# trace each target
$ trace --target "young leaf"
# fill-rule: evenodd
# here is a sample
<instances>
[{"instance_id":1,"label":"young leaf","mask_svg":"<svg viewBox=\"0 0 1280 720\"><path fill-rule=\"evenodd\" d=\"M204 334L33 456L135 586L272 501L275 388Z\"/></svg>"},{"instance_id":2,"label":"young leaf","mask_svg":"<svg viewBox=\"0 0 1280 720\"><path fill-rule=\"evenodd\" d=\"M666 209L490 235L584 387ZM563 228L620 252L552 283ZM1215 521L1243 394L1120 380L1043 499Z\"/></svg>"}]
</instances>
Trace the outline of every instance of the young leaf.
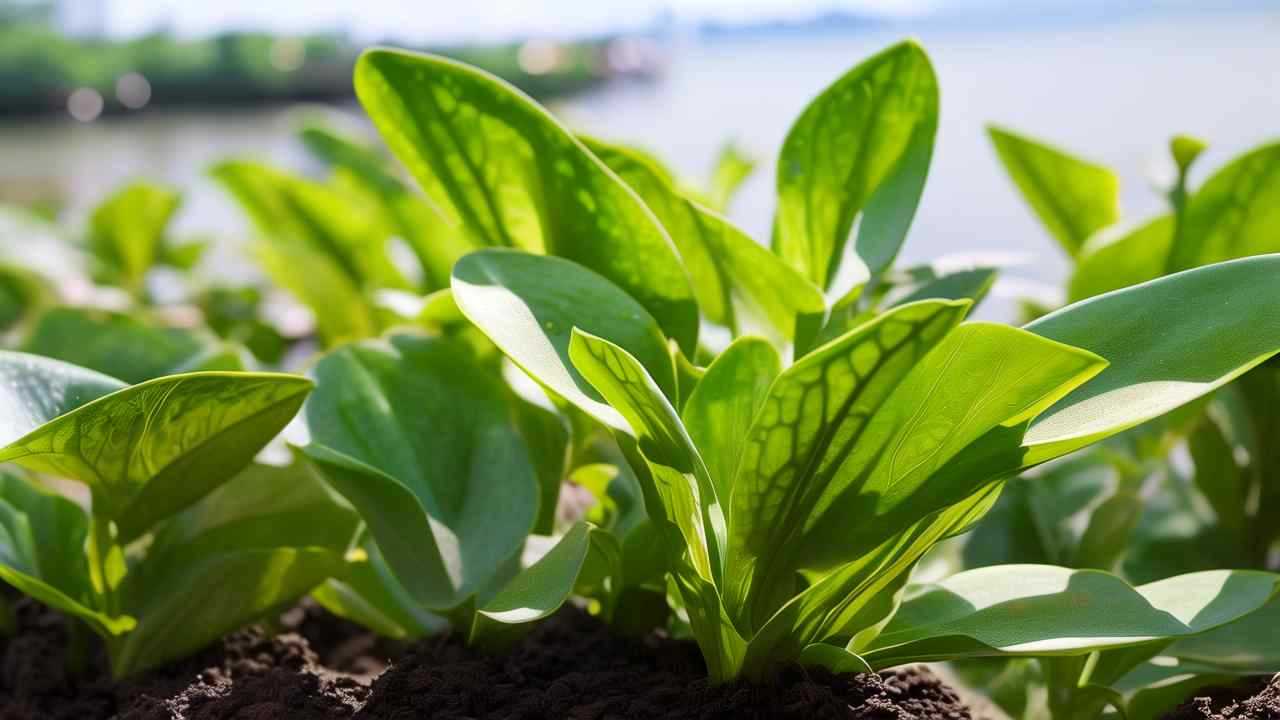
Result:
<instances>
[{"instance_id":1,"label":"young leaf","mask_svg":"<svg viewBox=\"0 0 1280 720\"><path fill-rule=\"evenodd\" d=\"M1275 229L1280 223L1280 143L1272 143L1249 152L1220 169L1195 192L1187 206L1185 227L1179 235L1180 241L1170 252L1169 266L1173 271L1253 255L1280 252L1280 240Z\"/></svg>"},{"instance_id":2,"label":"young leaf","mask_svg":"<svg viewBox=\"0 0 1280 720\"><path fill-rule=\"evenodd\" d=\"M845 255L845 244L858 218L862 214L855 246L857 255L874 278L887 268L898 253L923 191L938 123L938 86L929 60L921 47L910 40L894 46L862 62L830 86L806 107L787 134L778 160L777 177L778 206L773 247L787 262L824 290L830 286Z\"/></svg>"},{"instance_id":3,"label":"young leaf","mask_svg":"<svg viewBox=\"0 0 1280 720\"><path fill-rule=\"evenodd\" d=\"M316 367L318 389L305 409L313 444L304 451L332 486L357 508L395 575L420 604L437 611L455 608L490 584L507 561L517 554L537 517L538 483L499 375L474 371L474 359L465 345L448 339L395 335L388 339L344 346L324 357Z\"/></svg>"},{"instance_id":4,"label":"young leaf","mask_svg":"<svg viewBox=\"0 0 1280 720\"><path fill-rule=\"evenodd\" d=\"M781 373L781 362L776 350L768 343L757 338L745 337L734 342L709 366L685 406L682 418L695 447L699 448L716 489L717 496L727 501L731 496L740 461L745 451L752 421L763 404L775 379Z\"/></svg>"},{"instance_id":5,"label":"young leaf","mask_svg":"<svg viewBox=\"0 0 1280 720\"><path fill-rule=\"evenodd\" d=\"M98 266L99 275L135 293L143 291L146 273L162 258L166 230L181 201L181 196L175 191L166 187L143 182L134 182L115 192L94 210L90 219L88 247Z\"/></svg>"},{"instance_id":6,"label":"young leaf","mask_svg":"<svg viewBox=\"0 0 1280 720\"><path fill-rule=\"evenodd\" d=\"M170 376L127 387L101 375L57 361L19 353L0 353L0 407L6 408L0 420L0 462L14 462L41 471L70 478L88 485L93 494L95 514L116 521L122 542L138 537L156 522L198 500L240 470L295 414L313 385L303 377L264 373L198 373Z\"/></svg>"},{"instance_id":7,"label":"young leaf","mask_svg":"<svg viewBox=\"0 0 1280 720\"><path fill-rule=\"evenodd\" d=\"M796 272L726 219L680 194L671 180L637 151L584 137L588 148L636 191L661 222L674 241L689 271L702 313L712 322L729 327L736 335L746 328L759 328L783 342L794 338L797 315L823 313L824 303L820 291L802 275Z\"/></svg>"},{"instance_id":8,"label":"young leaf","mask_svg":"<svg viewBox=\"0 0 1280 720\"><path fill-rule=\"evenodd\" d=\"M673 361L658 323L641 305L602 276L567 260L512 251L486 250L467 255L455 265L452 287L455 301L463 313L520 367L542 384L609 427L627 428L617 412L600 401L598 393L587 383L569 359L569 344L574 327L608 338L638 359L668 399L676 397Z\"/></svg>"},{"instance_id":9,"label":"young leaf","mask_svg":"<svg viewBox=\"0 0 1280 720\"><path fill-rule=\"evenodd\" d=\"M1118 200L1119 182L1115 174L1107 168L1072 156L1056 148L994 126L988 126L988 133L1005 168L1025 199L1048 230L1071 257L1077 256L1086 242L1095 232L1116 222L1119 218Z\"/></svg>"},{"instance_id":10,"label":"young leaf","mask_svg":"<svg viewBox=\"0 0 1280 720\"><path fill-rule=\"evenodd\" d=\"M742 151L735 143L729 142L722 146L715 162L707 197L709 205L719 212L726 212L732 200L742 184L750 177L756 166L756 160Z\"/></svg>"},{"instance_id":11,"label":"young leaf","mask_svg":"<svg viewBox=\"0 0 1280 720\"><path fill-rule=\"evenodd\" d=\"M875 667L966 656L999 655L1072 655L1193 635L1230 623L1260 609L1277 593L1278 575L1254 571L1212 571L1183 575L1134 588L1114 576L1098 571L1031 565L1013 565L966 571L938 583L916 589L863 657Z\"/></svg>"},{"instance_id":12,"label":"young leaf","mask_svg":"<svg viewBox=\"0 0 1280 720\"><path fill-rule=\"evenodd\" d=\"M127 615L113 615L97 610L97 599L89 579L84 546L88 533L89 520L84 510L70 500L41 488L14 473L0 470L0 579L21 592L53 608L84 621L98 633L105 636L127 632L135 626L135 619Z\"/></svg>"},{"instance_id":13,"label":"young leaf","mask_svg":"<svg viewBox=\"0 0 1280 720\"><path fill-rule=\"evenodd\" d=\"M1069 395L1036 419L1026 433L1026 466L1069 452L1168 412L1223 385L1280 350L1280 314L1268 310L1280 303L1280 283L1272 282L1280 270L1280 254L1242 259L1187 271L1071 305L1025 326L1034 333L1097 353L1111 363L1097 378Z\"/></svg>"},{"instance_id":14,"label":"young leaf","mask_svg":"<svg viewBox=\"0 0 1280 720\"><path fill-rule=\"evenodd\" d=\"M640 363L623 348L575 328L570 346L570 356L574 365L610 405L618 411L628 424L630 434L635 438L653 476L653 489L662 499L650 512L664 511L666 520L679 529L689 556L689 561L702 579L709 581L720 576L724 543L724 515L706 466L675 410Z\"/></svg>"},{"instance_id":15,"label":"young leaf","mask_svg":"<svg viewBox=\"0 0 1280 720\"><path fill-rule=\"evenodd\" d=\"M688 278L666 233L640 200L545 110L503 81L481 71L440 57L388 50L367 51L356 64L355 81L357 95L394 154L400 158L450 225L464 229L479 245L518 248L562 256L600 273L637 300L690 355L696 350L698 310Z\"/></svg>"}]
</instances>

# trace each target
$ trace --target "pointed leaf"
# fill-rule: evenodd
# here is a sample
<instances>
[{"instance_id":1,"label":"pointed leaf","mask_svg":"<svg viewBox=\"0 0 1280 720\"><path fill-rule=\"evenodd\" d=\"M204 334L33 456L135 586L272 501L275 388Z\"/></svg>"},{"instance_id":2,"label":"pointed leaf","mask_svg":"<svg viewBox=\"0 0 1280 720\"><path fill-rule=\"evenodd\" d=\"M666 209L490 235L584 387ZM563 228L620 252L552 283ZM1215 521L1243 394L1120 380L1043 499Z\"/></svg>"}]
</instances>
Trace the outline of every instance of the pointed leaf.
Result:
<instances>
[{"instance_id":1,"label":"pointed leaf","mask_svg":"<svg viewBox=\"0 0 1280 720\"><path fill-rule=\"evenodd\" d=\"M161 259L166 230L181 201L181 195L171 188L144 182L134 182L115 192L94 210L90 218L88 246L101 270L113 281L134 292L142 291L146 273Z\"/></svg>"},{"instance_id":2,"label":"pointed leaf","mask_svg":"<svg viewBox=\"0 0 1280 720\"><path fill-rule=\"evenodd\" d=\"M1210 571L1183 575L1134 588L1109 573L1035 565L1011 565L966 571L938 583L917 588L864 657L875 667L944 658L1005 654L1046 656L1083 654L1091 651L1194 635L1245 617L1267 603L1276 593L1280 576L1254 571Z\"/></svg>"},{"instance_id":3,"label":"pointed leaf","mask_svg":"<svg viewBox=\"0 0 1280 720\"><path fill-rule=\"evenodd\" d=\"M1069 280L1068 299L1074 302L1115 290L1143 283L1165 274L1165 267L1174 232L1174 216L1165 214L1135 226L1118 226L1102 231L1086 244L1077 259L1077 265Z\"/></svg>"},{"instance_id":4,"label":"pointed leaf","mask_svg":"<svg viewBox=\"0 0 1280 720\"><path fill-rule=\"evenodd\" d=\"M670 239L643 203L545 110L503 81L481 71L440 57L388 50L372 50L361 56L354 75L357 95L394 154L401 159L449 224L461 227L481 245L511 247L562 256L600 273L635 298L689 354L696 348L698 311L689 282Z\"/></svg>"},{"instance_id":5,"label":"pointed leaf","mask_svg":"<svg viewBox=\"0 0 1280 720\"><path fill-rule=\"evenodd\" d=\"M678 415L640 363L623 348L574 328L570 355L576 368L627 422L652 473L657 496L661 498L661 507L649 507L651 518L657 511L680 530L689 554L689 561L703 579L710 580L719 576L724 536L724 516L706 467Z\"/></svg>"},{"instance_id":6,"label":"pointed leaf","mask_svg":"<svg viewBox=\"0 0 1280 720\"><path fill-rule=\"evenodd\" d=\"M988 133L1005 168L1025 199L1048 230L1070 256L1078 255L1086 240L1097 231L1119 220L1118 200L1119 182L1115 174L1106 167L1082 160L1048 145L991 125Z\"/></svg>"},{"instance_id":7,"label":"pointed leaf","mask_svg":"<svg viewBox=\"0 0 1280 720\"><path fill-rule=\"evenodd\" d=\"M708 201L711 207L719 212L726 212L733 198L737 193L741 185L750 177L756 166L756 160L742 151L734 142L724 144L716 158L708 192Z\"/></svg>"},{"instance_id":8,"label":"pointed leaf","mask_svg":"<svg viewBox=\"0 0 1280 720\"><path fill-rule=\"evenodd\" d=\"M531 377L609 427L627 428L617 412L600 401L599 396L569 360L569 344L574 327L608 338L640 361L668 399L676 396L673 363L659 325L641 305L600 275L567 260L512 251L490 250L475 252L461 259L454 268L453 295L460 310Z\"/></svg>"},{"instance_id":9,"label":"pointed leaf","mask_svg":"<svg viewBox=\"0 0 1280 720\"><path fill-rule=\"evenodd\" d=\"M1025 326L1031 332L1097 353L1110 363L1106 371L1047 410L1029 428L1025 441L1028 451L1023 463L1030 465L1064 454L1168 412L1223 385L1280 350L1280 314L1272 311L1280 302L1280 283L1273 282L1280 270L1280 254L1242 259L1187 271L1071 305Z\"/></svg>"},{"instance_id":10,"label":"pointed leaf","mask_svg":"<svg viewBox=\"0 0 1280 720\"><path fill-rule=\"evenodd\" d=\"M1177 270L1258 254L1280 252L1280 238L1275 229L1280 223L1280 143L1272 143L1246 153L1219 170L1195 192L1187 206L1184 229L1179 234L1179 243L1170 251L1169 268Z\"/></svg>"},{"instance_id":11,"label":"pointed leaf","mask_svg":"<svg viewBox=\"0 0 1280 720\"><path fill-rule=\"evenodd\" d=\"M9 376L8 417L0 421L0 462L10 461L87 484L94 495L94 513L116 521L123 542L135 538L160 520L198 500L244 467L291 420L313 385L305 378L280 374L212 372L167 376L92 399L109 385L103 377L59 362L16 353L1 353L0 371ZM72 378L89 380L90 390L83 395L76 392L86 384L70 384Z\"/></svg>"},{"instance_id":12,"label":"pointed leaf","mask_svg":"<svg viewBox=\"0 0 1280 720\"><path fill-rule=\"evenodd\" d=\"M776 351L769 343L757 338L743 337L731 344L709 367L684 408L683 419L693 444L703 457L719 497L726 503L731 496L734 482L738 475L738 466L744 453L752 422L767 396L774 380L781 371L781 362Z\"/></svg>"},{"instance_id":13,"label":"pointed leaf","mask_svg":"<svg viewBox=\"0 0 1280 720\"><path fill-rule=\"evenodd\" d=\"M925 51L913 42L903 42L873 56L840 78L808 105L790 129L779 156L777 174L778 205L774 249L791 265L824 290L829 287L841 264L847 240L860 213L864 215L855 244L858 257L874 277L888 267L899 250L923 190L938 122L938 87Z\"/></svg>"}]
</instances>

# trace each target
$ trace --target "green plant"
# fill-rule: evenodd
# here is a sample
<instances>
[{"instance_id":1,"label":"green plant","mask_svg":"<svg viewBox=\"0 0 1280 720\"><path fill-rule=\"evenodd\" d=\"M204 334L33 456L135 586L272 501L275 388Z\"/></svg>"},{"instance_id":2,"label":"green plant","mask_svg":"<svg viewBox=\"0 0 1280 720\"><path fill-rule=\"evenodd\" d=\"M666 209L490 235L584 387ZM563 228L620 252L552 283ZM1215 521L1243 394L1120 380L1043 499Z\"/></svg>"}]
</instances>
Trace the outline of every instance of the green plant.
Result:
<instances>
[{"instance_id":1,"label":"green plant","mask_svg":"<svg viewBox=\"0 0 1280 720\"><path fill-rule=\"evenodd\" d=\"M1078 567L1121 568L1126 576L1140 582L1216 567L1266 567L1267 553L1280 537L1273 521L1280 489L1280 467L1266 439L1280 432L1274 410L1280 387L1273 361L1257 366L1223 388L1169 415L1128 431L1087 454L1014 483L964 549L965 564L972 567L1002 562L1054 562ZM1280 145L1266 145L1233 160L1193 191L1188 184L1189 169L1205 147L1201 141L1179 135L1169 144L1177 174L1166 192L1170 211L1133 227L1118 225L1118 179L1110 170L1029 138L992 127L991 136L1000 157L1022 195L1075 262L1067 293L1071 301L1139 283L1188 267L1279 250L1272 207L1280 189ZM1274 672L1280 661L1261 661L1280 638L1264 629L1274 609L1162 650L1160 659L1112 681L1128 695L1130 717L1157 717L1197 686L1222 681L1226 675ZM1039 684L1048 684L1049 711L1061 716L1084 711L1072 706L1089 676L1059 668L1039 673ZM1000 693L1015 714L1027 715L1026 679L1006 668L1011 692ZM1185 442L1193 470L1189 478L1170 454Z\"/></svg>"},{"instance_id":2,"label":"green plant","mask_svg":"<svg viewBox=\"0 0 1280 720\"><path fill-rule=\"evenodd\" d=\"M523 625L556 611L574 590L609 600L608 584L616 573L618 549L612 536L579 522L556 540L528 541L531 531L549 536L565 460L567 436L559 418L512 395L498 375L475 367L480 361L466 344L449 338L396 334L384 339L346 345L327 354L315 368L318 387L305 409L312 442L302 451L335 490L344 495L363 517L378 555L366 576L347 582L343 592L320 595L330 608L372 627L396 627L392 635L413 635L429 626L421 610L446 617L472 642L493 645L508 641Z\"/></svg>"},{"instance_id":3,"label":"green plant","mask_svg":"<svg viewBox=\"0 0 1280 720\"><path fill-rule=\"evenodd\" d=\"M0 471L0 579L73 619L74 661L84 663L83 627L103 636L115 676L128 675L189 653L239 626L292 601L343 568L342 558L358 522L351 510L298 468L282 469L250 465L256 453L293 417L312 386L305 378L278 374L206 372L168 376L131 386L99 373L35 355L0 351L0 462L13 462L32 471L77 482L89 490L89 509L18 472Z\"/></svg>"},{"instance_id":4,"label":"green plant","mask_svg":"<svg viewBox=\"0 0 1280 720\"><path fill-rule=\"evenodd\" d=\"M120 286L138 299L146 299L146 278L151 269L159 265L166 265L185 270L196 264L203 253L205 246L202 242L175 243L168 235L169 225L181 202L181 196L173 189L145 182L134 182L117 190L94 209L90 218L86 245L92 262L91 273L98 282Z\"/></svg>"}]
</instances>

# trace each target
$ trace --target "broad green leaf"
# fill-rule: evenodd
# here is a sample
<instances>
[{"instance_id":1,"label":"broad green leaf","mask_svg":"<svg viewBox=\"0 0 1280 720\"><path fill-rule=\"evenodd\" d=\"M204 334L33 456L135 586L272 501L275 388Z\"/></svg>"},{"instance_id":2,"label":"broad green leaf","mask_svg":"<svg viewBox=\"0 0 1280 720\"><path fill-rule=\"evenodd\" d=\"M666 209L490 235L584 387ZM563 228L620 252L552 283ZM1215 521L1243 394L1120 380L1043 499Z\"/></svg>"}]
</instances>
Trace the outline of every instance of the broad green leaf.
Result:
<instances>
[{"instance_id":1,"label":"broad green leaf","mask_svg":"<svg viewBox=\"0 0 1280 720\"><path fill-rule=\"evenodd\" d=\"M752 422L764 402L775 379L781 373L781 362L776 350L768 343L757 338L745 337L734 342L709 366L685 406L682 418L693 444L701 454L716 488L717 497L726 503L731 496L741 459L745 450Z\"/></svg>"},{"instance_id":2,"label":"broad green leaf","mask_svg":"<svg viewBox=\"0 0 1280 720\"><path fill-rule=\"evenodd\" d=\"M150 592L133 610L139 622L133 631L108 643L113 673L116 677L128 676L194 652L227 633L272 612L285 609L312 588L342 570L342 555L326 549L289 547L255 549L204 556L192 565L172 566L173 573L155 578L156 586L167 590Z\"/></svg>"},{"instance_id":3,"label":"broad green leaf","mask_svg":"<svg viewBox=\"0 0 1280 720\"><path fill-rule=\"evenodd\" d=\"M85 621L97 632L105 636L123 633L134 627L134 618L124 615L114 616L97 610L97 597L90 582L84 546L88 533L89 520L84 510L70 500L37 486L14 473L0 470L0 579L21 592L53 608Z\"/></svg>"},{"instance_id":4,"label":"broad green leaf","mask_svg":"<svg viewBox=\"0 0 1280 720\"><path fill-rule=\"evenodd\" d=\"M568 258L603 275L645 307L688 354L697 346L698 310L689 281L669 237L643 203L544 109L504 82L482 71L439 57L388 50L372 50L361 56L355 71L356 93L393 153L404 163L448 224L461 228L480 245L519 248Z\"/></svg>"},{"instance_id":5,"label":"broad green leaf","mask_svg":"<svg viewBox=\"0 0 1280 720\"><path fill-rule=\"evenodd\" d=\"M907 40L864 61L829 87L808 105L790 129L779 156L777 172L778 209L775 226L774 248L784 260L824 290L831 285L844 257L846 242L861 214L855 246L857 255L874 278L890 265L901 246L923 190L938 123L938 85L929 61L921 46Z\"/></svg>"},{"instance_id":6,"label":"broad green leaf","mask_svg":"<svg viewBox=\"0 0 1280 720\"><path fill-rule=\"evenodd\" d=\"M567 260L512 251L486 250L467 255L455 265L452 289L457 305L498 347L531 377L609 427L627 429L617 412L600 401L600 397L569 359L570 338L575 327L611 340L639 360L667 398L676 397L673 361L658 323L641 305L602 276Z\"/></svg>"},{"instance_id":7,"label":"broad green leaf","mask_svg":"<svg viewBox=\"0 0 1280 720\"><path fill-rule=\"evenodd\" d=\"M290 292L313 313L321 339L330 347L345 341L367 338L376 334L378 325L374 310L366 295L352 281L333 260L300 241L278 237L268 241L260 241L252 247L252 253L265 272L276 283Z\"/></svg>"},{"instance_id":8,"label":"broad green leaf","mask_svg":"<svg viewBox=\"0 0 1280 720\"><path fill-rule=\"evenodd\" d=\"M992 655L1072 655L1193 635L1245 617L1267 603L1276 594L1278 575L1254 571L1210 571L1183 575L1135 588L1104 572L1035 565L1010 565L966 571L941 582L916 588L869 650L861 654L875 667L954 657Z\"/></svg>"},{"instance_id":9,"label":"broad green leaf","mask_svg":"<svg viewBox=\"0 0 1280 720\"><path fill-rule=\"evenodd\" d=\"M1165 266L1174 233L1174 216L1165 214L1134 227L1118 226L1101 231L1083 247L1077 258L1077 264L1069 280L1068 299L1074 302L1115 290L1143 283L1165 274Z\"/></svg>"},{"instance_id":10,"label":"broad green leaf","mask_svg":"<svg viewBox=\"0 0 1280 720\"><path fill-rule=\"evenodd\" d=\"M5 415L0 417L0 462L16 462L36 470L70 478L88 485L94 497L94 514L116 521L122 541L134 539L160 520L198 500L241 470L293 417L313 385L305 378L280 374L209 372L170 376L123 388L106 377L60 362L18 353L0 353L0 373L8 381L3 384Z\"/></svg>"},{"instance_id":11,"label":"broad green leaf","mask_svg":"<svg viewBox=\"0 0 1280 720\"><path fill-rule=\"evenodd\" d=\"M494 596L478 609L473 626L469 629L471 642L486 642L486 636L505 639L511 631L503 626L531 623L551 615L564 604L589 568L588 558L593 552L609 555L601 560L607 566L613 566L615 575L619 561L617 544L608 534L580 521L557 541L546 554L518 573Z\"/></svg>"},{"instance_id":12,"label":"broad green leaf","mask_svg":"<svg viewBox=\"0 0 1280 720\"><path fill-rule=\"evenodd\" d=\"M1111 363L1099 376L1057 403L1032 423L1025 436L1025 466L1064 454L1168 412L1223 385L1280 350L1280 314L1271 310L1280 303L1280 283L1273 282L1280 270L1280 254L1243 259L1195 269L1074 304L1027 325L1027 329L1042 336L1094 352Z\"/></svg>"},{"instance_id":13,"label":"broad green leaf","mask_svg":"<svg viewBox=\"0 0 1280 720\"><path fill-rule=\"evenodd\" d=\"M569 350L573 364L611 406L625 419L652 474L653 490L660 499L660 507L650 507L651 518L657 511L681 532L692 566L703 580L710 581L720 576L725 531L723 511L706 466L678 414L639 361L619 346L575 328Z\"/></svg>"},{"instance_id":14,"label":"broad green leaf","mask_svg":"<svg viewBox=\"0 0 1280 720\"><path fill-rule=\"evenodd\" d=\"M305 411L313 443L304 453L320 468L327 481L359 511L397 579L422 604L433 611L455 608L485 587L520 548L537 518L538 482L510 405L505 385L496 373L475 372L475 358L465 345L448 339L395 335L387 339L347 345L326 355L316 367L317 389Z\"/></svg>"},{"instance_id":15,"label":"broad green leaf","mask_svg":"<svg viewBox=\"0 0 1280 720\"><path fill-rule=\"evenodd\" d=\"M1002 325L974 323L958 326L919 360L844 450L820 467L812 493L806 500L807 514L784 516L792 531L776 540L787 549L771 551L765 556L770 571L825 570L847 562L925 516L968 498L999 477L960 471L952 461L993 430L1020 430L1030 418L1097 373L1104 363L1090 353ZM852 529L847 518L860 518ZM765 574L762 579L782 577Z\"/></svg>"},{"instance_id":16,"label":"broad green leaf","mask_svg":"<svg viewBox=\"0 0 1280 720\"><path fill-rule=\"evenodd\" d=\"M1280 666L1280 598L1275 598L1261 609L1241 619L1208 632L1178 641L1160 654L1176 658L1184 663L1198 665L1205 669L1212 668L1224 673L1241 674L1261 674L1274 673Z\"/></svg>"},{"instance_id":17,"label":"broad green leaf","mask_svg":"<svg viewBox=\"0 0 1280 720\"><path fill-rule=\"evenodd\" d=\"M132 292L142 292L146 274L162 256L166 230L181 201L180 194L169 188L145 182L134 182L115 192L94 210L89 221L88 247L97 265L98 274Z\"/></svg>"},{"instance_id":18,"label":"broad green leaf","mask_svg":"<svg viewBox=\"0 0 1280 720\"><path fill-rule=\"evenodd\" d=\"M988 126L988 133L1005 168L1025 199L1048 230L1071 257L1078 255L1088 238L1099 230L1115 223L1119 218L1118 202L1119 182L1114 172L1105 167L1079 159L1048 145L994 126Z\"/></svg>"},{"instance_id":19,"label":"broad green leaf","mask_svg":"<svg viewBox=\"0 0 1280 720\"><path fill-rule=\"evenodd\" d=\"M1177 270L1253 255L1280 252L1280 234L1275 229L1280 226L1280 143L1273 143L1254 150L1236 159L1215 173L1192 196L1186 210L1185 224L1178 245L1170 250L1169 268Z\"/></svg>"},{"instance_id":20,"label":"broad green leaf","mask_svg":"<svg viewBox=\"0 0 1280 720\"><path fill-rule=\"evenodd\" d=\"M163 326L132 313L121 313L88 308L56 307L40 316L20 347L23 352L52 358L100 372L133 384L181 371L190 364L199 363L217 352L215 339L193 330Z\"/></svg>"},{"instance_id":21,"label":"broad green leaf","mask_svg":"<svg viewBox=\"0 0 1280 720\"><path fill-rule=\"evenodd\" d=\"M776 379L747 436L736 480L731 482L730 515L730 547L725 600L741 623L756 612L750 607L752 588L786 576L778 595L790 597L795 567L764 580L772 557L781 558L781 545L801 528L824 486L833 479L831 474L852 450L867 422L895 387L921 357L963 318L968 302L926 302L895 309L805 356ZM777 608L759 608L757 618Z\"/></svg>"},{"instance_id":22,"label":"broad green leaf","mask_svg":"<svg viewBox=\"0 0 1280 720\"><path fill-rule=\"evenodd\" d=\"M764 330L783 341L794 338L796 315L824 311L823 297L817 288L726 219L680 194L669 177L635 150L584 137L587 147L637 193L654 213L675 243L690 274L701 312L712 322L729 327L736 334L747 328Z\"/></svg>"},{"instance_id":23,"label":"broad green leaf","mask_svg":"<svg viewBox=\"0 0 1280 720\"><path fill-rule=\"evenodd\" d=\"M756 166L755 159L746 154L733 142L723 145L716 158L707 194L707 199L710 206L719 212L726 212L732 200L742 184L750 177Z\"/></svg>"}]
</instances>

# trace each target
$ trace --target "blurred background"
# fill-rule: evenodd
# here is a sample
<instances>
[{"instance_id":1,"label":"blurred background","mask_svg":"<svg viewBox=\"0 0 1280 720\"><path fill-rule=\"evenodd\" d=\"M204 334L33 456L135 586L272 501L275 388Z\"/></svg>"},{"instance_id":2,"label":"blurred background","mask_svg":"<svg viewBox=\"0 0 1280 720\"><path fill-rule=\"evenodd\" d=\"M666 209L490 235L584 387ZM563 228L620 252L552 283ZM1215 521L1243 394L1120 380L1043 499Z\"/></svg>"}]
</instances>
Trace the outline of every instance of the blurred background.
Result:
<instances>
[{"instance_id":1,"label":"blurred background","mask_svg":"<svg viewBox=\"0 0 1280 720\"><path fill-rule=\"evenodd\" d=\"M547 104L571 126L606 139L624 140L650 149L692 180L705 177L724 142L731 140L761 163L729 213L759 239L767 238L773 207L773 161L790 123L813 95L863 58L905 35L918 36L933 58L942 88L942 120L929 183L902 258L914 262L960 251L1001 253L1026 261L1003 276L988 313L1005 315L1009 297L1036 292L1035 283L1059 284L1067 263L1012 188L988 143L983 126L993 122L1052 142L1121 173L1124 216L1136 220L1161 209L1163 200L1149 189L1173 173L1165 147L1172 133L1197 134L1211 144L1196 180L1239 152L1280 135L1280 3L1275 0L1025 0L1016 3L991 0L483 0L407 3L391 0L218 0L0 0L0 203L25 205L73 224L123 180L145 178L177 184L186 193L177 228L215 236L214 267L231 275L242 271L234 240L248 231L244 217L204 173L211 163L230 154L306 171L312 162L295 136L302 119L322 111L340 124L372 133L352 95L351 67L360 49L379 43L454 55L503 76Z\"/></svg>"}]
</instances>

